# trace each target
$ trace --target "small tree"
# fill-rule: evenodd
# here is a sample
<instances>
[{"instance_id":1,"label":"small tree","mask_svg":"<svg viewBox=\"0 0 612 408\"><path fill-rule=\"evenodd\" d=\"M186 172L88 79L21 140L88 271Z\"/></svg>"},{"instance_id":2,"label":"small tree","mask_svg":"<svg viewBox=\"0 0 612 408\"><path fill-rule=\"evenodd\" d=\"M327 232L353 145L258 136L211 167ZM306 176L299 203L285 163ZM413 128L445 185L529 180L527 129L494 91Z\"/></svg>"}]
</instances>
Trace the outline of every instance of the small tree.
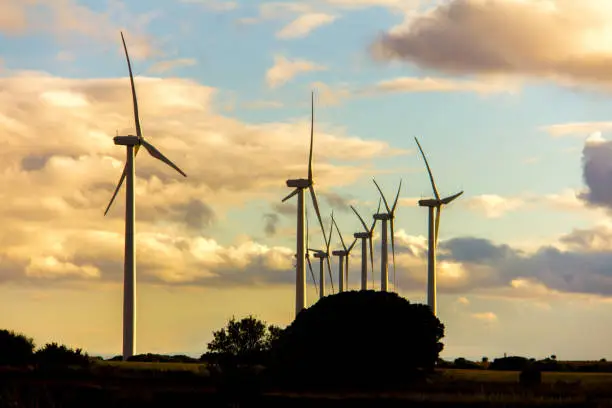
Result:
<instances>
[{"instance_id":1,"label":"small tree","mask_svg":"<svg viewBox=\"0 0 612 408\"><path fill-rule=\"evenodd\" d=\"M240 320L236 320L233 316L229 321L226 327L213 332L213 340L206 346L212 356L229 358L234 360L237 359L243 362L257 360L261 360L263 354L270 350L271 345L280 335L283 330L278 327L272 325L268 326L264 322L250 315Z\"/></svg>"},{"instance_id":2,"label":"small tree","mask_svg":"<svg viewBox=\"0 0 612 408\"><path fill-rule=\"evenodd\" d=\"M26 365L32 362L33 354L35 346L33 339L12 331L4 330L0 330L0 366L19 366Z\"/></svg>"},{"instance_id":3,"label":"small tree","mask_svg":"<svg viewBox=\"0 0 612 408\"><path fill-rule=\"evenodd\" d=\"M90 362L88 355L78 348L74 349L69 348L64 345L60 345L54 342L52 343L48 343L41 349L35 353L35 361L41 366L87 366Z\"/></svg>"}]
</instances>

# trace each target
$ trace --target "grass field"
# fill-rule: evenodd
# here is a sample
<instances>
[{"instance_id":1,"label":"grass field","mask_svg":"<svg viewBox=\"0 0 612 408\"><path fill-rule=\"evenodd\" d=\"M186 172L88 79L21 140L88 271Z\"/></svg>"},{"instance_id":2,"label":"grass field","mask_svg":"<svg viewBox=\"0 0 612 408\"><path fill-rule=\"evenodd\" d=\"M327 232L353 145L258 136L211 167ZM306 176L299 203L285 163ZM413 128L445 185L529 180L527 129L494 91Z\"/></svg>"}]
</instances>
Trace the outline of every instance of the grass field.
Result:
<instances>
[{"instance_id":1,"label":"grass field","mask_svg":"<svg viewBox=\"0 0 612 408\"><path fill-rule=\"evenodd\" d=\"M165 371L184 371L197 373L201 373L206 368L206 364L200 363L179 363L157 362L134 362L112 361L96 361L94 366L105 367L111 367L125 369L142 370Z\"/></svg>"},{"instance_id":2,"label":"grass field","mask_svg":"<svg viewBox=\"0 0 612 408\"><path fill-rule=\"evenodd\" d=\"M459 381L470 381L482 383L493 382L503 383L518 382L519 375L518 371L473 370L464 369L444 369L440 371L445 379ZM568 372L542 372L542 383L554 383L558 381L571 382L579 381L584 384L595 383L609 383L612 387L612 373L590 373Z\"/></svg>"}]
</instances>

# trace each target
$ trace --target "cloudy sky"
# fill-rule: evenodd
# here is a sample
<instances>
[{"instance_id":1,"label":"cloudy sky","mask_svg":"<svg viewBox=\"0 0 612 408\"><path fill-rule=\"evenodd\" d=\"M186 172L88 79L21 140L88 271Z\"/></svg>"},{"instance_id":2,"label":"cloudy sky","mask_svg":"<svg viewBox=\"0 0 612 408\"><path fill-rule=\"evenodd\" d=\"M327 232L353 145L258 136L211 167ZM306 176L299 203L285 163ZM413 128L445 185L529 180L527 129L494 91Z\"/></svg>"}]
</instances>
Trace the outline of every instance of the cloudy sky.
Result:
<instances>
[{"instance_id":1,"label":"cloudy sky","mask_svg":"<svg viewBox=\"0 0 612 408\"><path fill-rule=\"evenodd\" d=\"M294 318L294 267L295 201L279 202L289 191L285 179L306 177L310 90L316 90L315 180L327 229L332 209L346 240L361 227L348 205L353 204L369 220L379 200L372 176L391 199L403 179L396 224L396 276L390 287L414 302L425 302L427 211L415 205L418 199L431 196L431 187L413 138L417 135L428 155L440 190L445 196L464 189L466 194L443 211L439 249L439 316L447 327L445 357L493 358L505 353L565 359L609 359L612 328L606 324L612 311L612 167L612 32L612 6L608 0L315 0L272 2L201 0L103 1L85 0L0 1L0 226L0 327L26 332L40 344L55 340L99 354L113 355L121 353L124 188L107 217L102 216L125 162L125 150L113 144L112 136L134 132L127 68L121 47L120 29L125 35L132 58L144 135L189 175L186 179L142 151L137 160L137 352L201 354L212 333L231 317L253 313L270 323L286 325ZM360 246L352 252L350 287L357 288ZM311 222L310 247L324 244L318 228ZM309 276L308 305L318 299ZM337 234L331 244L339 250Z\"/></svg>"}]
</instances>

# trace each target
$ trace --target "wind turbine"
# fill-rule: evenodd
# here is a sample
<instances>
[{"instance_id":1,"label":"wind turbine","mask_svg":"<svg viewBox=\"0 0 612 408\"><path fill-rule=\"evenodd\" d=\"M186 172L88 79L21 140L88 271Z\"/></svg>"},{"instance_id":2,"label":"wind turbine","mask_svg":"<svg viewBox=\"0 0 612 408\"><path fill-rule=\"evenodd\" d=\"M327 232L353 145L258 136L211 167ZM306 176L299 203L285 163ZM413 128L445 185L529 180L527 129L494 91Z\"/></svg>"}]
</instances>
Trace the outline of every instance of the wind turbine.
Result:
<instances>
[{"instance_id":1,"label":"wind turbine","mask_svg":"<svg viewBox=\"0 0 612 408\"><path fill-rule=\"evenodd\" d=\"M387 212L374 214L374 220L382 220L382 230L381 257L381 291L388 291L388 257L387 228L387 222L390 222L390 228L392 251L393 261L394 283L395 286L395 262L394 239L394 225L395 211L399 196L402 182L401 179L393 206L389 208L388 203L378 184L373 180L381 196L386 208Z\"/></svg>"},{"instance_id":2,"label":"wind turbine","mask_svg":"<svg viewBox=\"0 0 612 408\"><path fill-rule=\"evenodd\" d=\"M373 287L374 290L373 258L373 247L372 238L376 222L376 218L369 229L368 227L363 219L359 214L355 208L351 205L350 207L359 219L365 231L354 233L353 235L355 239L361 239L362 247L361 252L362 256L361 275L361 290L367 290L367 244L369 243L370 258ZM379 199L379 204L376 213L380 212L381 199Z\"/></svg>"},{"instance_id":3,"label":"wind turbine","mask_svg":"<svg viewBox=\"0 0 612 408\"><path fill-rule=\"evenodd\" d=\"M332 213L332 223L330 226L329 238L324 236L325 246L325 250L321 250L311 249L307 247L307 254L309 250L310 251L314 252L314 257L319 259L319 264L320 268L319 273L319 294L320 298L325 297L325 291L324 260L326 261L330 278L330 284L332 288L332 293L334 292L333 279L331 272L331 265L329 259L329 250L333 228L333 211Z\"/></svg>"},{"instance_id":4,"label":"wind turbine","mask_svg":"<svg viewBox=\"0 0 612 408\"><path fill-rule=\"evenodd\" d=\"M332 253L333 256L339 256L339 267L338 271L339 275L339 292L348 291L348 281L349 259L350 253L357 241L357 238L355 238L351 245L347 248L346 246L339 228L336 222L332 216L332 221L339 235L343 250L334 250Z\"/></svg>"},{"instance_id":5,"label":"wind turbine","mask_svg":"<svg viewBox=\"0 0 612 408\"><path fill-rule=\"evenodd\" d=\"M135 157L141 145L155 158L165 163L186 177L185 173L167 158L158 150L144 139L140 125L137 100L130 60L123 34L121 33L122 40L129 71L132 95L136 131L137 135L119 136L114 137L114 144L127 146L127 155L126 164L118 184L103 215L107 214L125 178L126 180L126 201L125 234L124 277L123 333L123 361L134 355L135 347L135 320L136 316L135 309L136 281L135 245L134 241L135 229L135 199L134 194L135 172Z\"/></svg>"},{"instance_id":6,"label":"wind turbine","mask_svg":"<svg viewBox=\"0 0 612 408\"><path fill-rule=\"evenodd\" d=\"M414 137L423 158L427 169L435 197L434 199L425 199L419 200L419 206L428 207L429 211L428 240L428 305L435 316L437 312L437 306L436 297L437 293L436 286L436 254L438 238L441 210L442 205L447 205L463 194L463 191L444 198L440 198L432 173L425 155L417 138ZM434 208L436 209L435 220L434 219Z\"/></svg>"},{"instance_id":7,"label":"wind turbine","mask_svg":"<svg viewBox=\"0 0 612 408\"><path fill-rule=\"evenodd\" d=\"M304 224L305 213L304 190L309 188L313 203L323 236L326 236L320 213L315 191L313 186L314 182L312 171L312 163L314 132L314 91L311 95L311 122L310 149L308 165L308 179L291 179L286 181L286 186L294 189L289 195L282 199L282 203L296 195L298 196L297 213L296 261L296 315L305 308L306 296L305 289L305 254L306 250L304 236L305 222Z\"/></svg>"}]
</instances>

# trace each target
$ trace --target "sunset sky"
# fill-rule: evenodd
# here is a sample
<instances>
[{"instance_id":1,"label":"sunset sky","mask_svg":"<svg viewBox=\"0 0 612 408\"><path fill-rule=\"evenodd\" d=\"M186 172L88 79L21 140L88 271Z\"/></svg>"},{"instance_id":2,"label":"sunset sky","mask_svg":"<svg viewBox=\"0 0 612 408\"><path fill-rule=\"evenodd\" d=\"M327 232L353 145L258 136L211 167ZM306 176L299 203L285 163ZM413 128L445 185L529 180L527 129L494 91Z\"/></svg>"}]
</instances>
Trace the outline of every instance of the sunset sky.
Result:
<instances>
[{"instance_id":1,"label":"sunset sky","mask_svg":"<svg viewBox=\"0 0 612 408\"><path fill-rule=\"evenodd\" d=\"M391 201L401 178L403 182L396 222L396 285L389 286L413 302L425 302L427 211L415 203L433 194L413 137L420 138L443 196L465 189L465 194L443 211L439 242L438 313L446 328L444 357L495 358L505 353L543 358L555 353L559 359L612 359L612 137L612 3L608 0L313 0L276 2L201 0L0 0L0 327L25 332L40 345L55 340L99 356L121 353L125 187L107 216L102 216L125 163L125 148L112 144L114 135L135 134L127 69L119 31L123 30L131 54L144 136L187 173L186 179L141 150L136 161L137 353L184 353L200 356L212 334L231 317L251 314L284 327L295 317L295 199L283 204L287 179L306 177L311 89L315 91L314 176L327 229L332 209L347 241L362 228L349 207L351 203L369 220L379 200L373 176ZM350 288L358 288L361 250L358 245L351 257ZM311 248L324 245L309 202ZM375 284L380 287L379 238L375 242ZM309 275L307 305L318 299ZM332 246L339 250L339 238L334 235Z\"/></svg>"}]
</instances>

